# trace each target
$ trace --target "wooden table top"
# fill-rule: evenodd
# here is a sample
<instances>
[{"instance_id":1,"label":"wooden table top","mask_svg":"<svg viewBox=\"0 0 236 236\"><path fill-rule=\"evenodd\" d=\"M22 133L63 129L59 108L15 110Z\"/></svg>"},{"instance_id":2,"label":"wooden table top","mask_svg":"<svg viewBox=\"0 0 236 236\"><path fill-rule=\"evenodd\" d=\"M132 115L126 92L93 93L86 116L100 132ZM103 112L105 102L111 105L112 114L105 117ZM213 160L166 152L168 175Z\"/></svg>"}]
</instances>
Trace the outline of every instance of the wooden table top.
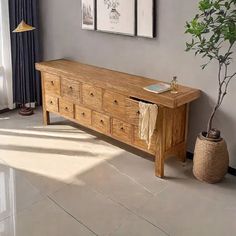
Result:
<instances>
[{"instance_id":1,"label":"wooden table top","mask_svg":"<svg viewBox=\"0 0 236 236\"><path fill-rule=\"evenodd\" d=\"M190 102L200 97L200 90L180 85L177 94L173 94L169 91L159 94L152 93L145 90L143 88L150 85L158 83L160 81L139 76L132 75L107 69L84 64L78 62L62 59L57 60L37 63L36 64L36 69L40 71L59 75L60 76L68 77L75 80L85 83L89 83L102 88L112 90L121 94L124 94L131 97L147 101L171 108L174 108Z\"/></svg>"}]
</instances>

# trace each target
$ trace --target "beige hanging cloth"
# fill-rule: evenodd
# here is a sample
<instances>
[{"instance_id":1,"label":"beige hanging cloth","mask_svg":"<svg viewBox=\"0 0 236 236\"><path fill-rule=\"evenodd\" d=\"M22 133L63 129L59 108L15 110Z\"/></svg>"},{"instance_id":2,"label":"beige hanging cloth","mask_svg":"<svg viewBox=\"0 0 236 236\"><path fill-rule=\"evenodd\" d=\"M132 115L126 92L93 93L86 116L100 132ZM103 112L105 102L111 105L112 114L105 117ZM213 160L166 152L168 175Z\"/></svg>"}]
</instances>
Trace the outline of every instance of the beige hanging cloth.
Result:
<instances>
[{"instance_id":1,"label":"beige hanging cloth","mask_svg":"<svg viewBox=\"0 0 236 236\"><path fill-rule=\"evenodd\" d=\"M139 118L139 138L142 140L146 141L147 145L148 145L148 149L150 149L151 143L151 139L153 134L156 127L156 124L158 112L158 107L156 104L152 104L141 102L139 102L139 109L140 113Z\"/></svg>"}]
</instances>

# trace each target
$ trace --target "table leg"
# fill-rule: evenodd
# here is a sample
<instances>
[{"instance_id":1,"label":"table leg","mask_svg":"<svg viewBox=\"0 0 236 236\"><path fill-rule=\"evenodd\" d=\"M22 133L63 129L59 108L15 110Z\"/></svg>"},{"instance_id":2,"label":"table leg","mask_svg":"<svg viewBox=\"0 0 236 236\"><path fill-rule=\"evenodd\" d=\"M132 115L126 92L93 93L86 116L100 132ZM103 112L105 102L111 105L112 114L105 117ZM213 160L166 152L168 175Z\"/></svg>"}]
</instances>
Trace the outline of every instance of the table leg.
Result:
<instances>
[{"instance_id":1,"label":"table leg","mask_svg":"<svg viewBox=\"0 0 236 236\"><path fill-rule=\"evenodd\" d=\"M50 117L49 112L43 109L43 122L45 126L50 124Z\"/></svg>"},{"instance_id":2,"label":"table leg","mask_svg":"<svg viewBox=\"0 0 236 236\"><path fill-rule=\"evenodd\" d=\"M155 160L155 175L158 177L163 178L164 176L164 167L165 155L162 153L160 152L156 155Z\"/></svg>"},{"instance_id":3,"label":"table leg","mask_svg":"<svg viewBox=\"0 0 236 236\"><path fill-rule=\"evenodd\" d=\"M159 111L157 121L157 131L158 129L157 136L157 146L155 160L155 175L158 177L163 178L164 176L164 171L165 153L165 129L166 123L165 118L166 112L165 108L159 108Z\"/></svg>"}]
</instances>

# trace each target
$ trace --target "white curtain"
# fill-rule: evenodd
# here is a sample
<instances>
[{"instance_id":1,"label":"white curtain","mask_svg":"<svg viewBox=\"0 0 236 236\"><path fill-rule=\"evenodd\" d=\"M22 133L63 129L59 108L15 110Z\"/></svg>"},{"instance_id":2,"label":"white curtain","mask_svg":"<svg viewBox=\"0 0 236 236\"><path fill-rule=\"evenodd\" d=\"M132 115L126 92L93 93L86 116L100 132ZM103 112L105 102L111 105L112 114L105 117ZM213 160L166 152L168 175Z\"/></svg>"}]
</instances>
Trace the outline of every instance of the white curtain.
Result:
<instances>
[{"instance_id":1,"label":"white curtain","mask_svg":"<svg viewBox=\"0 0 236 236\"><path fill-rule=\"evenodd\" d=\"M0 110L7 108L13 109L13 100L12 79L12 74L11 53L10 30L9 17L9 13L8 0L0 0Z\"/></svg>"}]
</instances>

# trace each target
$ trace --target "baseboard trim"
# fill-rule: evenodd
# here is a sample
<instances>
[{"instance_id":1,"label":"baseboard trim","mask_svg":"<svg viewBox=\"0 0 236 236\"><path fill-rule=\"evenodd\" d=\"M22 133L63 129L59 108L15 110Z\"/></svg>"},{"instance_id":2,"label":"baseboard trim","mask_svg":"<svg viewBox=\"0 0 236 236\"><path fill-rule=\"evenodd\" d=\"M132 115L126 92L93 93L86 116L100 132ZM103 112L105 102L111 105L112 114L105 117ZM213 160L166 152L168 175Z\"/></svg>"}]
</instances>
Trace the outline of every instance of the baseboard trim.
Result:
<instances>
[{"instance_id":1,"label":"baseboard trim","mask_svg":"<svg viewBox=\"0 0 236 236\"><path fill-rule=\"evenodd\" d=\"M229 166L228 171L228 173L234 176L236 176L236 169ZM187 159L189 159L193 160L193 153L189 152L187 152Z\"/></svg>"},{"instance_id":2,"label":"baseboard trim","mask_svg":"<svg viewBox=\"0 0 236 236\"><path fill-rule=\"evenodd\" d=\"M236 169L235 168L229 167L228 172L230 174L234 176L236 176Z\"/></svg>"},{"instance_id":3,"label":"baseboard trim","mask_svg":"<svg viewBox=\"0 0 236 236\"><path fill-rule=\"evenodd\" d=\"M189 152L187 152L187 159L193 160L193 153Z\"/></svg>"}]
</instances>

